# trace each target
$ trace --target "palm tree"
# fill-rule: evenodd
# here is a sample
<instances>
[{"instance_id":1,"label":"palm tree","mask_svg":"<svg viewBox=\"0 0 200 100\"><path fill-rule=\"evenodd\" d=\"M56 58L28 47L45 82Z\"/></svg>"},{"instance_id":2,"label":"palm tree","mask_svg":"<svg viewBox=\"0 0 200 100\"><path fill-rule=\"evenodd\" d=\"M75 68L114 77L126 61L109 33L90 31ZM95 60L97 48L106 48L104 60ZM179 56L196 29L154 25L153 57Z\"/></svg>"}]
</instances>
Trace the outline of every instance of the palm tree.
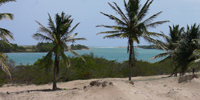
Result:
<instances>
[{"instance_id":1,"label":"palm tree","mask_svg":"<svg viewBox=\"0 0 200 100\"><path fill-rule=\"evenodd\" d=\"M174 60L179 64L176 67L176 69L179 68L181 69L180 75L184 75L187 70L188 70L189 66L190 63L196 59L196 57L195 56L191 56L193 55L195 50L198 49L199 49L199 45L198 41L193 41L199 39L200 39L200 25L197 25L195 24L191 26L192 27L187 26L187 30L183 35L183 39L181 39L176 48L174 54L175 52L174 56L175 54Z\"/></svg>"},{"instance_id":2,"label":"palm tree","mask_svg":"<svg viewBox=\"0 0 200 100\"><path fill-rule=\"evenodd\" d=\"M8 39L6 38L10 38L13 39L13 37L11 33L11 32L6 29L2 28L0 28L0 39L4 40L5 42L9 43ZM13 17L13 14L7 13L0 13L0 20L7 19L11 19L12 21ZM0 0L0 6L3 4L9 2L14 1L16 0Z\"/></svg>"},{"instance_id":3,"label":"palm tree","mask_svg":"<svg viewBox=\"0 0 200 100\"><path fill-rule=\"evenodd\" d=\"M2 28L0 28L0 40L2 40L6 42L7 43L9 43L8 38L11 39L13 39L13 35L12 34L9 30ZM3 71L5 71L11 78L11 75L7 65L6 64L6 60L7 60L5 55L4 54L0 52L0 66L2 67ZM13 19L13 15L9 13L0 13L0 20L7 19L11 19L12 20ZM16 1L14 0L0 0L0 6L5 3L13 1Z\"/></svg>"},{"instance_id":4,"label":"palm tree","mask_svg":"<svg viewBox=\"0 0 200 100\"><path fill-rule=\"evenodd\" d=\"M162 13L162 11L159 12L153 15L146 19L143 18L147 15L150 5L152 4L153 0L147 0L143 7L140 6L140 0L129 0L127 4L125 0L124 0L125 12L125 14L121 9L117 4L118 3L113 2L113 5L109 3L110 7L120 15L120 18L113 16L115 15L111 15L101 12L101 13L117 23L118 24L113 26L107 25L99 25L96 27L101 27L110 28L114 31L109 31L97 33L100 34L109 34L104 37L105 38L116 38L114 37L121 38L127 38L128 40L128 44L127 51L129 54L129 80L131 80L132 71L132 67L134 63L135 60L134 43L135 42L139 44L140 43L139 38L142 37L146 40L150 42L157 42L150 36L161 36L162 34L157 33L148 31L147 28L153 27L154 28L158 25L160 25L170 21L160 21L152 22L156 17Z\"/></svg>"},{"instance_id":5,"label":"palm tree","mask_svg":"<svg viewBox=\"0 0 200 100\"><path fill-rule=\"evenodd\" d=\"M62 15L56 14L55 19L55 24L53 21L50 15L49 14L49 18L48 27L44 27L42 24L37 21L36 21L40 26L40 27L37 33L34 34L33 37L34 38L37 40L41 40L50 41L54 44L54 47L50 50L49 51L47 55L46 55L44 59L46 59L47 62L43 62L46 63L48 63L48 60L51 60L52 58L52 56L53 52L55 56L54 59L54 71L53 86L53 90L56 90L57 88L56 81L56 77L59 73L59 61L62 60L66 65L70 66L70 62L67 56L65 55L64 50L69 49L67 50L71 50L70 51L77 56L81 57L84 61L84 58L83 58L75 52L69 48L67 48L67 47L66 43L73 42L74 42L77 40L87 40L84 38L73 38L79 33L71 34L73 33L75 29L80 23L78 23L72 28L71 29L71 25L73 21L73 20L70 15L65 15L65 13L63 12L60 14ZM59 58L61 57L62 59ZM43 33L45 34L42 34Z\"/></svg>"},{"instance_id":6,"label":"palm tree","mask_svg":"<svg viewBox=\"0 0 200 100\"><path fill-rule=\"evenodd\" d=\"M168 59L171 59L172 63L171 64L172 69L173 67L174 63L176 67L176 63L175 63L173 58L174 54L174 50L175 50L177 46L179 41L181 40L183 32L184 32L184 28L183 27L179 28L179 25L177 25L173 26L175 25L171 26L173 27L169 26L170 32L169 37L167 36L164 37L166 41L166 43L165 43L161 41L159 41L159 45L158 46L162 48L167 52L159 54L151 58L154 59L159 58L164 56L168 56L167 57L160 61L158 62L162 62ZM173 76L175 74L176 77L177 75L176 70L174 70L172 74L169 76Z\"/></svg>"}]
</instances>

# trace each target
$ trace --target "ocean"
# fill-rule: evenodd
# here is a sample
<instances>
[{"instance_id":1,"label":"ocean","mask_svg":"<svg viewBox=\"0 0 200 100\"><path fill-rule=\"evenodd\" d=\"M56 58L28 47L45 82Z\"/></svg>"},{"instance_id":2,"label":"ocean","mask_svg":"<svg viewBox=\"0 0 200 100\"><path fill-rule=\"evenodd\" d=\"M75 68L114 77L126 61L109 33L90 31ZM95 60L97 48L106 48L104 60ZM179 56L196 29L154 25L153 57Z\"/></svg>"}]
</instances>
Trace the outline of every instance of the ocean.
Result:
<instances>
[{"instance_id":1,"label":"ocean","mask_svg":"<svg viewBox=\"0 0 200 100\"><path fill-rule=\"evenodd\" d=\"M128 60L128 56L129 56L127 52L127 48L102 48L92 47L88 50L74 50L80 55L93 53L95 57L102 57L108 60L116 60L118 62L122 62ZM8 57L8 58L13 60L15 63L15 65L24 64L22 65L30 64L28 65L35 64L33 63L47 54L47 52L27 53L23 53L24 52L20 53L5 53ZM162 59L164 58L154 59L155 60L149 59L152 57L156 55L164 52L163 50L153 49L147 49L137 48L135 49L136 53L136 58L137 60L141 60L153 63L158 61ZM67 56L74 56L73 54L69 52L65 52Z\"/></svg>"}]
</instances>

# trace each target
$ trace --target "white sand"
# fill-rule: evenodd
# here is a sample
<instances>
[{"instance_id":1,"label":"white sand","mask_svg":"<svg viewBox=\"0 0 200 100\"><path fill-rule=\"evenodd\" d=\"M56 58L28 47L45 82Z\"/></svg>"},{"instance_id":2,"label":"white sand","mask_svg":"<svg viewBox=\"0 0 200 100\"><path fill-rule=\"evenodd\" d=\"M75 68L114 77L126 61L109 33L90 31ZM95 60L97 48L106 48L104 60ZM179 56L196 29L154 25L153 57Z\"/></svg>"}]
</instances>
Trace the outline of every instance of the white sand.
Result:
<instances>
[{"instance_id":1,"label":"white sand","mask_svg":"<svg viewBox=\"0 0 200 100\"><path fill-rule=\"evenodd\" d=\"M50 91L46 92L42 91L35 91L27 92L27 90L52 89L52 84L43 85L37 86L33 85L23 86L14 86L4 85L4 86L0 88L0 100L200 100L200 79L194 79L189 82L185 83L178 83L178 79L173 77L169 78L160 78L164 76L150 76L148 77L133 77L134 83L134 85L128 83L127 78L112 78L100 79L84 80L80 80L62 83L57 83L58 87L63 88L67 89L66 90L56 91ZM113 85L109 85L105 87L99 86L100 87L95 86L91 87L90 82L95 80L111 82L113 83ZM87 86L85 89L82 87ZM8 92L9 94L6 93Z\"/></svg>"}]
</instances>

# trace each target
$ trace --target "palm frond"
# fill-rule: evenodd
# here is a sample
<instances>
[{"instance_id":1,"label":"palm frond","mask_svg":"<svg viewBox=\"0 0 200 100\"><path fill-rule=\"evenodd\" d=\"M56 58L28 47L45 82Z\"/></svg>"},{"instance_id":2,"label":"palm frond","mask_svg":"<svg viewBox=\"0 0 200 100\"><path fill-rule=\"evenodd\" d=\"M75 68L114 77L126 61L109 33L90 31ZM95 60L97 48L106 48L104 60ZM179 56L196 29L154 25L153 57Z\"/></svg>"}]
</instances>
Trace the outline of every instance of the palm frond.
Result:
<instances>
[{"instance_id":1,"label":"palm frond","mask_svg":"<svg viewBox=\"0 0 200 100\"><path fill-rule=\"evenodd\" d=\"M68 33L70 34L71 33L75 30L80 23L77 23Z\"/></svg>"},{"instance_id":2,"label":"palm frond","mask_svg":"<svg viewBox=\"0 0 200 100\"><path fill-rule=\"evenodd\" d=\"M17 1L15 0L0 0L0 6L5 3L10 2Z\"/></svg>"},{"instance_id":3,"label":"palm frond","mask_svg":"<svg viewBox=\"0 0 200 100\"><path fill-rule=\"evenodd\" d=\"M145 3L140 11L137 16L139 21L141 21L146 15L148 11L151 4L152 4L153 0L149 1L151 0L147 0L146 3Z\"/></svg>"},{"instance_id":4,"label":"palm frond","mask_svg":"<svg viewBox=\"0 0 200 100\"><path fill-rule=\"evenodd\" d=\"M11 78L11 72L10 74L9 68L6 64L5 61L7 60L4 54L2 53L0 53L0 66L4 72L6 72Z\"/></svg>"},{"instance_id":5,"label":"palm frond","mask_svg":"<svg viewBox=\"0 0 200 100\"><path fill-rule=\"evenodd\" d=\"M102 38L117 38L121 37L122 34L113 34L111 35L107 35Z\"/></svg>"},{"instance_id":6,"label":"palm frond","mask_svg":"<svg viewBox=\"0 0 200 100\"><path fill-rule=\"evenodd\" d=\"M12 21L13 17L13 14L9 13L0 13L0 20L5 19L11 19Z\"/></svg>"},{"instance_id":7,"label":"palm frond","mask_svg":"<svg viewBox=\"0 0 200 100\"><path fill-rule=\"evenodd\" d=\"M118 7L118 5L114 2L115 5L116 7L115 7L112 4L108 3L110 5L111 8L117 12L125 22L128 23L128 19L125 14L121 11L121 9ZM117 7L117 8L116 7Z\"/></svg>"},{"instance_id":8,"label":"palm frond","mask_svg":"<svg viewBox=\"0 0 200 100\"><path fill-rule=\"evenodd\" d=\"M164 34L153 32L148 32L145 34L149 34L147 35L157 37L163 36L161 37L168 37Z\"/></svg>"},{"instance_id":9,"label":"palm frond","mask_svg":"<svg viewBox=\"0 0 200 100\"><path fill-rule=\"evenodd\" d=\"M52 60L53 52L55 48L55 47L51 49L47 54L40 62L40 67L46 69L46 70L50 69L51 65L52 67L53 61Z\"/></svg>"},{"instance_id":10,"label":"palm frond","mask_svg":"<svg viewBox=\"0 0 200 100\"><path fill-rule=\"evenodd\" d=\"M63 22L62 25L61 24L58 30L60 31L57 33L59 33L61 37L64 36L66 36L72 33L72 32L69 31L72 23L73 22L73 18L72 20L68 20L67 22ZM72 29L72 31L73 31L73 30ZM59 36L59 35L58 35L58 36Z\"/></svg>"},{"instance_id":11,"label":"palm frond","mask_svg":"<svg viewBox=\"0 0 200 100\"><path fill-rule=\"evenodd\" d=\"M98 25L95 27L100 27L111 28L117 31L121 31L126 30L126 27L119 26L115 26L103 25Z\"/></svg>"},{"instance_id":12,"label":"palm frond","mask_svg":"<svg viewBox=\"0 0 200 100\"><path fill-rule=\"evenodd\" d=\"M44 35L40 33L37 33L33 35L33 38L37 40L46 41L55 41L53 39Z\"/></svg>"},{"instance_id":13,"label":"palm frond","mask_svg":"<svg viewBox=\"0 0 200 100\"><path fill-rule=\"evenodd\" d=\"M167 57L159 61L156 62L158 63L162 63L171 58L171 56L167 56Z\"/></svg>"},{"instance_id":14,"label":"palm frond","mask_svg":"<svg viewBox=\"0 0 200 100\"><path fill-rule=\"evenodd\" d=\"M103 32L97 33L97 35L100 34L112 34L121 33L123 32L117 31L107 31Z\"/></svg>"},{"instance_id":15,"label":"palm frond","mask_svg":"<svg viewBox=\"0 0 200 100\"><path fill-rule=\"evenodd\" d=\"M13 40L14 39L12 33L6 29L0 28L0 39L1 39L7 43L9 43L8 39L12 39Z\"/></svg>"},{"instance_id":16,"label":"palm frond","mask_svg":"<svg viewBox=\"0 0 200 100\"><path fill-rule=\"evenodd\" d=\"M68 50L76 56L80 58L84 61L86 61L83 57L71 49L70 45L68 48Z\"/></svg>"},{"instance_id":17,"label":"palm frond","mask_svg":"<svg viewBox=\"0 0 200 100\"><path fill-rule=\"evenodd\" d=\"M49 20L48 24L50 29L52 30L56 30L55 24L54 23L49 13L48 12L49 19L47 20ZM36 23L39 23L40 27L42 25L38 22ZM47 29L44 30L48 30L49 33L49 30ZM44 27L43 24L42 27Z\"/></svg>"},{"instance_id":18,"label":"palm frond","mask_svg":"<svg viewBox=\"0 0 200 100\"><path fill-rule=\"evenodd\" d=\"M151 21L152 21L159 16L162 12L162 11L159 12L153 15L144 21L142 22L146 24L151 23Z\"/></svg>"},{"instance_id":19,"label":"palm frond","mask_svg":"<svg viewBox=\"0 0 200 100\"><path fill-rule=\"evenodd\" d=\"M152 38L148 36L144 35L143 38L148 41L148 42L153 43L162 48L163 50L167 51L168 50L166 46L160 41Z\"/></svg>"},{"instance_id":20,"label":"palm frond","mask_svg":"<svg viewBox=\"0 0 200 100\"><path fill-rule=\"evenodd\" d=\"M106 13L101 12L101 14L102 14L110 18L110 19L115 21L118 25L123 25L123 26L127 24L118 18L112 15L104 14Z\"/></svg>"},{"instance_id":21,"label":"palm frond","mask_svg":"<svg viewBox=\"0 0 200 100\"><path fill-rule=\"evenodd\" d=\"M50 37L53 37L51 36L52 34L51 35L52 31L43 26L40 22L36 21L36 24L37 22L40 26L40 29L39 27L38 32L41 32L46 34Z\"/></svg>"},{"instance_id":22,"label":"palm frond","mask_svg":"<svg viewBox=\"0 0 200 100\"><path fill-rule=\"evenodd\" d=\"M140 43L140 42L137 36L136 37L136 33L132 39L133 40L138 44Z\"/></svg>"},{"instance_id":23,"label":"palm frond","mask_svg":"<svg viewBox=\"0 0 200 100\"><path fill-rule=\"evenodd\" d=\"M72 39L63 40L66 42L74 42L78 40L88 40L84 38L70 38Z\"/></svg>"},{"instance_id":24,"label":"palm frond","mask_svg":"<svg viewBox=\"0 0 200 100\"><path fill-rule=\"evenodd\" d=\"M160 58L165 56L169 56L171 54L168 52L164 53L162 53L152 57L151 59L153 59Z\"/></svg>"},{"instance_id":25,"label":"palm frond","mask_svg":"<svg viewBox=\"0 0 200 100\"><path fill-rule=\"evenodd\" d=\"M189 66L188 69L197 68L199 68L200 66L199 67L200 63L200 59L196 59L196 60L190 62L188 65Z\"/></svg>"},{"instance_id":26,"label":"palm frond","mask_svg":"<svg viewBox=\"0 0 200 100\"><path fill-rule=\"evenodd\" d=\"M61 52L60 55L63 59L62 58L63 63L67 65L68 69L71 65L71 63L69 59L65 54L64 52Z\"/></svg>"},{"instance_id":27,"label":"palm frond","mask_svg":"<svg viewBox=\"0 0 200 100\"><path fill-rule=\"evenodd\" d=\"M148 27L146 28L151 27L156 28L157 26L168 22L170 21L158 21L156 22L151 23L145 26Z\"/></svg>"}]
</instances>

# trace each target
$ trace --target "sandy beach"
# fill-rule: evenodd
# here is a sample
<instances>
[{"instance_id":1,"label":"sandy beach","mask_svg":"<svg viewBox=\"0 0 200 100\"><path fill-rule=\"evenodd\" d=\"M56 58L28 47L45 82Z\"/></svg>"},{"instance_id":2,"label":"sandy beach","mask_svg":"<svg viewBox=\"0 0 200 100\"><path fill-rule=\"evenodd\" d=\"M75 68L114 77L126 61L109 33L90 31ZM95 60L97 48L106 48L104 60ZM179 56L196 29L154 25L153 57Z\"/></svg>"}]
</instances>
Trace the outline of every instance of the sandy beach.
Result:
<instances>
[{"instance_id":1,"label":"sandy beach","mask_svg":"<svg viewBox=\"0 0 200 100\"><path fill-rule=\"evenodd\" d=\"M52 88L52 84L40 85L39 86L33 85L23 85L25 86L13 85L7 84L0 88L0 100L199 100L200 96L200 79L195 78L192 80L188 82L178 83L178 78L174 77L166 78L161 78L167 76L149 76L147 77L133 77L134 83L134 85L127 81L127 78L113 78L99 79L83 80L79 80L67 82L59 83L57 84L59 88L62 88L62 90L54 91L49 91L47 90ZM91 82L99 82L98 87L97 84L91 84Z\"/></svg>"}]
</instances>

